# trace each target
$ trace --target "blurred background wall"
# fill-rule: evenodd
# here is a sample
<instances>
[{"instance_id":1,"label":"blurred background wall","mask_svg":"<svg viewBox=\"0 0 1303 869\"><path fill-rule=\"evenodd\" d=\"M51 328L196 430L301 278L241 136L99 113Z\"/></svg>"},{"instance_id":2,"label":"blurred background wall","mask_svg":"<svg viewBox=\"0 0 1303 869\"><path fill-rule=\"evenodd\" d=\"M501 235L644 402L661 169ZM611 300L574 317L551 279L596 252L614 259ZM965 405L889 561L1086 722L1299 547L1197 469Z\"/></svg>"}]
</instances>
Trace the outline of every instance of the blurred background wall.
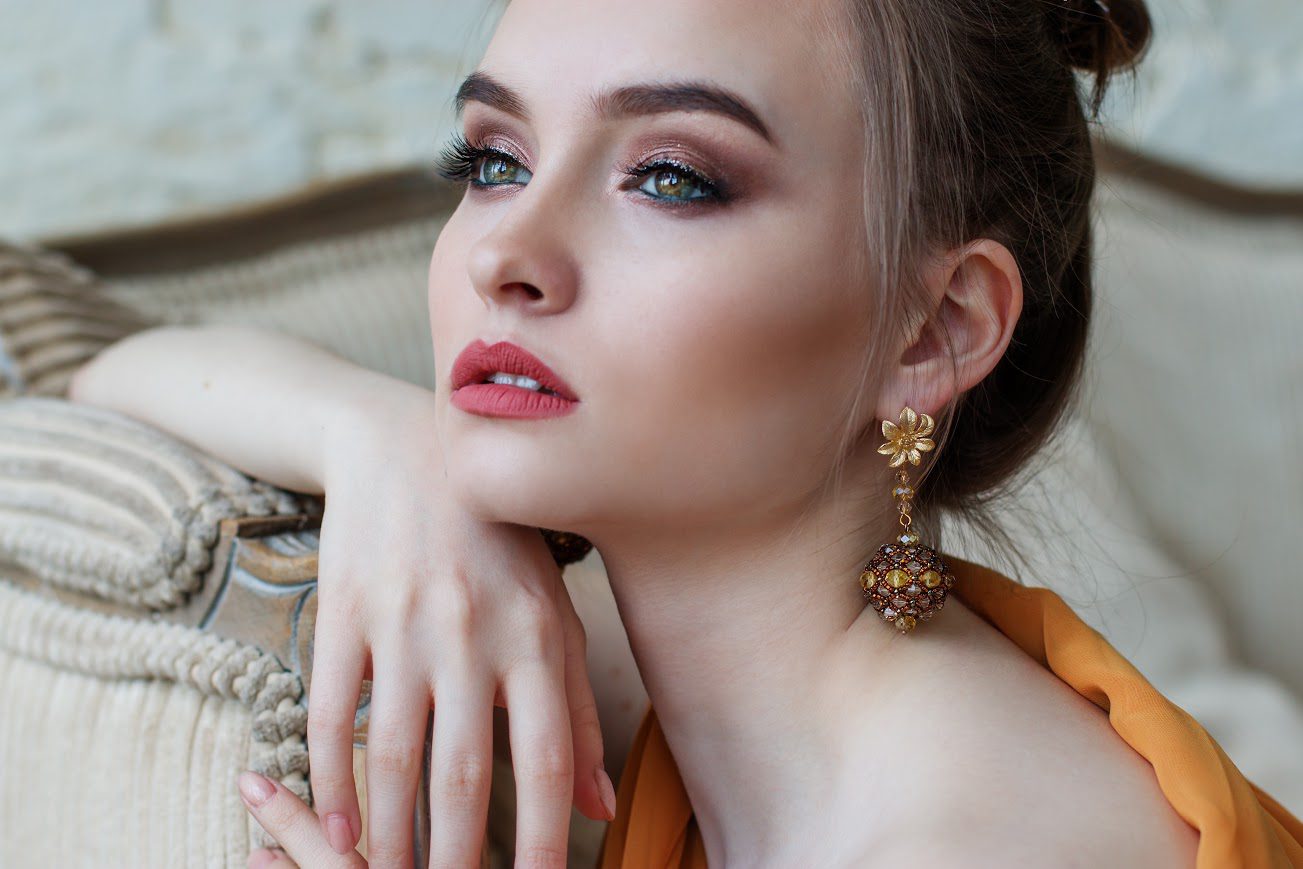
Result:
<instances>
[{"instance_id":1,"label":"blurred background wall","mask_svg":"<svg viewBox=\"0 0 1303 869\"><path fill-rule=\"evenodd\" d=\"M431 161L452 127L451 95L456 83L477 61L496 18L487 0L0 0L0 235L16 240L146 222L282 192L308 182L370 169ZM1303 87L1303 2L1288 0L1150 0L1157 35L1135 83L1118 78L1103 111L1108 134L1139 150L1247 186L1303 188L1303 115L1296 100Z\"/></svg>"},{"instance_id":2,"label":"blurred background wall","mask_svg":"<svg viewBox=\"0 0 1303 869\"><path fill-rule=\"evenodd\" d=\"M469 0L117 0L0 0L0 188L7 192L0 213L0 236L18 238L141 222L246 200L369 168L432 160L436 146L452 129L451 95L456 81L474 66L491 32L490 3Z\"/></svg>"}]
</instances>

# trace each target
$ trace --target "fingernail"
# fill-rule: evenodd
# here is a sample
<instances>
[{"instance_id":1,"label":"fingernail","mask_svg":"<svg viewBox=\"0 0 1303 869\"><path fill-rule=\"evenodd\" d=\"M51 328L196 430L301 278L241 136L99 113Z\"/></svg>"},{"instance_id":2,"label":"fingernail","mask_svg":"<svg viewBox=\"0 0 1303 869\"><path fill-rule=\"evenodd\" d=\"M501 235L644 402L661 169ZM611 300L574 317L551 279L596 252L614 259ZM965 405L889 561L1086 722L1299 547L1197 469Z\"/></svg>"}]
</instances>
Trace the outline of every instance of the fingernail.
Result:
<instances>
[{"instance_id":1,"label":"fingernail","mask_svg":"<svg viewBox=\"0 0 1303 869\"><path fill-rule=\"evenodd\" d=\"M607 812L607 820L613 820L615 816L617 807L615 791L612 782L603 767L599 767L594 773L602 803Z\"/></svg>"},{"instance_id":2,"label":"fingernail","mask_svg":"<svg viewBox=\"0 0 1303 869\"><path fill-rule=\"evenodd\" d=\"M260 806L274 795L275 789L271 782L261 775L251 771L243 771L238 778L238 786L244 800L252 806Z\"/></svg>"},{"instance_id":3,"label":"fingernail","mask_svg":"<svg viewBox=\"0 0 1303 869\"><path fill-rule=\"evenodd\" d=\"M259 849L250 855L247 865L247 869L263 869L275 862L277 854L267 849Z\"/></svg>"},{"instance_id":4,"label":"fingernail","mask_svg":"<svg viewBox=\"0 0 1303 869\"><path fill-rule=\"evenodd\" d=\"M325 819L326 834L332 848L341 855L347 854L354 849L354 842L350 822L342 813L332 812L327 815Z\"/></svg>"}]
</instances>

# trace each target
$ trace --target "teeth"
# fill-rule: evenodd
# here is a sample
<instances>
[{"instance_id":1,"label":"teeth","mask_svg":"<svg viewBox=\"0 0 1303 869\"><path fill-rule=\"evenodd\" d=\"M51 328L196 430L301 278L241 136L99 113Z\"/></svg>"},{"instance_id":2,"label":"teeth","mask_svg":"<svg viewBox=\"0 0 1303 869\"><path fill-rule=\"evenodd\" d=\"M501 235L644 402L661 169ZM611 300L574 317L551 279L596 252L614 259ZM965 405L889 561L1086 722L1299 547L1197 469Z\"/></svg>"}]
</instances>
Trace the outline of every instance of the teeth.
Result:
<instances>
[{"instance_id":1,"label":"teeth","mask_svg":"<svg viewBox=\"0 0 1303 869\"><path fill-rule=\"evenodd\" d=\"M503 385L509 385L549 394L556 394L553 390L545 388L537 381L524 375L514 375L504 372L495 372L485 381Z\"/></svg>"},{"instance_id":2,"label":"teeth","mask_svg":"<svg viewBox=\"0 0 1303 869\"><path fill-rule=\"evenodd\" d=\"M502 372L497 372L489 377L489 382L506 385L512 385L537 391L541 389L541 384L531 378L521 375L514 375Z\"/></svg>"}]
</instances>

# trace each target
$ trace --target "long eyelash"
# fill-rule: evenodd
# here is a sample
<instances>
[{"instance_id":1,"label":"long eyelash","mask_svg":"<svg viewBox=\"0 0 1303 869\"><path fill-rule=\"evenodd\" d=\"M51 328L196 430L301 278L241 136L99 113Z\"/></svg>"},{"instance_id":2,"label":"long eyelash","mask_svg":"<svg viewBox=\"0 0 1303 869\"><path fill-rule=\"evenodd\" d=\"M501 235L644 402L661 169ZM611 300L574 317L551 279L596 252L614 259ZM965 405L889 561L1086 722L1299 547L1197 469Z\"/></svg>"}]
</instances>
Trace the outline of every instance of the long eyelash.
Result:
<instances>
[{"instance_id":1,"label":"long eyelash","mask_svg":"<svg viewBox=\"0 0 1303 869\"><path fill-rule=\"evenodd\" d=\"M669 159L660 159L649 163L626 166L621 171L635 178L643 178L656 170L666 168L673 169L687 176L696 184L706 191L706 196L680 201L660 200L673 207L682 206L700 206L724 201L728 199L727 191L722 184L713 181L682 162Z\"/></svg>"},{"instance_id":2,"label":"long eyelash","mask_svg":"<svg viewBox=\"0 0 1303 869\"><path fill-rule=\"evenodd\" d=\"M517 162L515 157L506 152L471 143L460 132L454 131L448 144L442 149L435 162L436 171L441 177L453 182L470 182L475 174L475 164L481 159L487 157L498 157ZM687 176L698 186L705 190L707 195L688 200L674 201L653 197L658 203L672 207L708 205L726 201L729 197L727 189L720 183L711 180L686 164L676 160L662 158L649 163L629 165L621 169L624 174L641 179L659 169L673 169Z\"/></svg>"},{"instance_id":3,"label":"long eyelash","mask_svg":"<svg viewBox=\"0 0 1303 869\"><path fill-rule=\"evenodd\" d=\"M471 179L476 161L487 156L500 154L509 158L511 156L502 152L472 144L464 138L460 132L453 132L449 142L441 151L435 162L436 170L441 177L453 182L463 182Z\"/></svg>"}]
</instances>

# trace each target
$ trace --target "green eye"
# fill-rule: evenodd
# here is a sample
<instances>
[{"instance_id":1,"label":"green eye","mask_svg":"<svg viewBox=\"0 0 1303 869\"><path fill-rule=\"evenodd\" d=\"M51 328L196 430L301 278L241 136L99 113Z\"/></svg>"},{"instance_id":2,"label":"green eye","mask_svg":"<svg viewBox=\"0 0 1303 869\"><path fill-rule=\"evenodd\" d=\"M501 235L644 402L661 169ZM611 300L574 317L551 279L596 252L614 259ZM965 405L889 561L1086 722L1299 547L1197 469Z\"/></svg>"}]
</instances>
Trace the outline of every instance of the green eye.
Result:
<instances>
[{"instance_id":1,"label":"green eye","mask_svg":"<svg viewBox=\"0 0 1303 869\"><path fill-rule=\"evenodd\" d=\"M496 152L491 152L484 157L478 175L474 178L475 183L484 186L495 186L500 184L523 183L533 176L529 172L512 159Z\"/></svg>"},{"instance_id":2,"label":"green eye","mask_svg":"<svg viewBox=\"0 0 1303 869\"><path fill-rule=\"evenodd\" d=\"M671 162L662 161L650 165L625 171L636 177L646 177L646 181L636 188L655 198L669 201L686 202L698 200L719 198L714 185L686 166Z\"/></svg>"},{"instance_id":3,"label":"green eye","mask_svg":"<svg viewBox=\"0 0 1303 869\"><path fill-rule=\"evenodd\" d=\"M678 206L701 206L721 204L731 199L732 194L728 184L710 179L685 163L669 159L659 159L647 164L627 166L620 169L624 174L641 182L634 188L660 204ZM438 157L435 167L439 175L448 180L480 188L527 184L533 174L508 152L469 142L459 133L455 133Z\"/></svg>"}]
</instances>

